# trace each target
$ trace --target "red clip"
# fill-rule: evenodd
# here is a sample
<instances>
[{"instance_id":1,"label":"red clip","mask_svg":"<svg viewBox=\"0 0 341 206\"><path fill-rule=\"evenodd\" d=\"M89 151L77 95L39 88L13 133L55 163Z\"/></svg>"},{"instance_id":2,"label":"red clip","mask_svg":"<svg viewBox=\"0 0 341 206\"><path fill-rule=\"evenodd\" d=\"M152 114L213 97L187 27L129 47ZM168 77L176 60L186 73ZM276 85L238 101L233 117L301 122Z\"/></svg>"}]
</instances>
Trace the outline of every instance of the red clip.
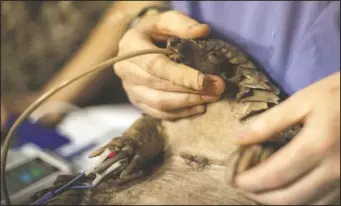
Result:
<instances>
[{"instance_id":1,"label":"red clip","mask_svg":"<svg viewBox=\"0 0 341 206\"><path fill-rule=\"evenodd\" d=\"M108 156L108 158L112 158L116 156L118 154L114 151L112 151Z\"/></svg>"}]
</instances>

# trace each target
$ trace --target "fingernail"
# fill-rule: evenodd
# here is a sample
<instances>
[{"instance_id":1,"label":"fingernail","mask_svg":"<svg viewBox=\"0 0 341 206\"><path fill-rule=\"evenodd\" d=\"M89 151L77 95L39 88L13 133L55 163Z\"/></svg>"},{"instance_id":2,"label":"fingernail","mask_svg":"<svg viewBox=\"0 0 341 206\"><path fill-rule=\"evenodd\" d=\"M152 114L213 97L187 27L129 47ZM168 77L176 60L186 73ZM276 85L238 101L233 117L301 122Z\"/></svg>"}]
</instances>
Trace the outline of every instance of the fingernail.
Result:
<instances>
[{"instance_id":1,"label":"fingernail","mask_svg":"<svg viewBox=\"0 0 341 206\"><path fill-rule=\"evenodd\" d=\"M221 82L217 81L212 75L206 75L206 76L204 84L204 91L210 94L214 94L219 95L223 93L225 89L225 85Z\"/></svg>"},{"instance_id":2,"label":"fingernail","mask_svg":"<svg viewBox=\"0 0 341 206\"><path fill-rule=\"evenodd\" d=\"M222 85L215 81L211 81L212 83L211 82L213 90L215 93L216 94L220 94L224 91L224 87L222 87Z\"/></svg>"}]
</instances>

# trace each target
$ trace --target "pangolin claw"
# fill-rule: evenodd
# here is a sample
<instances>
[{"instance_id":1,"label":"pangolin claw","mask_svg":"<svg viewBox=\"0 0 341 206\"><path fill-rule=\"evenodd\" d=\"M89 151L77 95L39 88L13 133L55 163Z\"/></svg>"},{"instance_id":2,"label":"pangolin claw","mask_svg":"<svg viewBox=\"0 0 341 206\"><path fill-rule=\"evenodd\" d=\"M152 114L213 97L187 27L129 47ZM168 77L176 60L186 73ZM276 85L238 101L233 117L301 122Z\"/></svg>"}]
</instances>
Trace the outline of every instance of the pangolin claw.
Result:
<instances>
[{"instance_id":1,"label":"pangolin claw","mask_svg":"<svg viewBox=\"0 0 341 206\"><path fill-rule=\"evenodd\" d=\"M118 161L124 161L119 168L115 170L111 176L120 184L142 176L149 168L142 168L146 162L152 160L162 153L164 146L164 140L159 133L160 129L159 123L160 121L150 116L144 115L133 123L123 134L122 136L114 138L108 143L93 152L89 157L95 157L103 153L107 149L115 153L114 157L106 160L97 168L95 172L102 172Z\"/></svg>"},{"instance_id":2,"label":"pangolin claw","mask_svg":"<svg viewBox=\"0 0 341 206\"><path fill-rule=\"evenodd\" d=\"M275 153L278 147L277 145L263 144L254 144L256 145L242 146L238 147L233 153L230 158L231 158L232 162L232 171L231 175L228 179L229 184L233 185L234 184L234 180L236 176L265 161L274 153Z\"/></svg>"},{"instance_id":3,"label":"pangolin claw","mask_svg":"<svg viewBox=\"0 0 341 206\"><path fill-rule=\"evenodd\" d=\"M241 102L265 102L269 103L278 104L280 99L279 98L278 96L272 93L264 91L258 90L253 90L252 93L252 95L241 99Z\"/></svg>"}]
</instances>

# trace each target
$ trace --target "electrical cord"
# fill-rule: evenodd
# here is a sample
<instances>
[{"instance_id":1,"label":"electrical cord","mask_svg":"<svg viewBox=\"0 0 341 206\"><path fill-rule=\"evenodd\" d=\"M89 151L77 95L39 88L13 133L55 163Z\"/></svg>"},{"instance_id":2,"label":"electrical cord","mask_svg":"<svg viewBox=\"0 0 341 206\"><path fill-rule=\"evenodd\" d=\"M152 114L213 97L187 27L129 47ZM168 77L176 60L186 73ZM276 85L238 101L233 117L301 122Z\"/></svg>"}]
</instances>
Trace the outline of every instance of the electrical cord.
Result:
<instances>
[{"instance_id":1,"label":"electrical cord","mask_svg":"<svg viewBox=\"0 0 341 206\"><path fill-rule=\"evenodd\" d=\"M79 175L66 184L62 186L56 190L51 192L46 193L43 197L39 198L38 200L31 204L29 205L42 205L48 200L60 194L72 186L73 182L74 183L85 176L85 173L80 173Z\"/></svg>"},{"instance_id":2,"label":"electrical cord","mask_svg":"<svg viewBox=\"0 0 341 206\"><path fill-rule=\"evenodd\" d=\"M4 141L3 146L1 150L1 189L3 192L5 202L7 205L11 205L10 199L8 193L5 176L6 168L7 154L10 146L10 142L13 137L14 133L23 121L28 118L33 111L34 111L49 98L56 93L67 86L84 77L107 68L109 66L111 66L117 62L130 58L142 55L151 54L156 54L154 53L169 55L173 53L173 51L166 49L158 48L156 49L149 49L132 52L121 56L117 56L113 58L107 60L93 67L89 71L85 72L78 76L72 79L65 81L58 86L52 88L32 103L16 120L12 126L9 130Z\"/></svg>"},{"instance_id":3,"label":"electrical cord","mask_svg":"<svg viewBox=\"0 0 341 206\"><path fill-rule=\"evenodd\" d=\"M122 159L118 162L116 162L117 158L114 157L117 157L124 156L124 152L119 154L120 155L116 156L116 152L112 151L109 151L109 153L104 152L102 157L104 160L108 160L110 161L103 162L99 165L92 169L81 173L70 181L65 184L62 185L58 188L53 191L48 192L33 203L29 205L42 205L46 202L50 200L52 198L60 194L69 189L81 190L94 188L94 187L98 186L103 179L110 173L114 171L116 169L120 167L123 160ZM92 173L96 176L92 183L93 184L86 184L75 186L72 185L84 177L88 177L87 176ZM103 172L101 175L101 171ZM104 173L103 171L104 168Z\"/></svg>"}]
</instances>

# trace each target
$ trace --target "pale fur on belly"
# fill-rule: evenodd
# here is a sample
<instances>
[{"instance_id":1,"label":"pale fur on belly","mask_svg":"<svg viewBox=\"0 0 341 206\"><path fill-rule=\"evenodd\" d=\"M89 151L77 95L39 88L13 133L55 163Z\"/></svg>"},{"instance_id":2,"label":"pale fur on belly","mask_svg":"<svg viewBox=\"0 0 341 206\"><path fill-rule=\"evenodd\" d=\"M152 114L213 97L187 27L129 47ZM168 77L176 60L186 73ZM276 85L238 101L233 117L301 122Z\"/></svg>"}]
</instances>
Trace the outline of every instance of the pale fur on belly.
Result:
<instances>
[{"instance_id":1,"label":"pale fur on belly","mask_svg":"<svg viewBox=\"0 0 341 206\"><path fill-rule=\"evenodd\" d=\"M226 164L225 160L236 146L231 141L237 134L242 127L252 121L252 119L242 123L238 120L246 110L250 103L239 103L229 100L221 100L221 101L208 105L207 110L205 114L172 122L173 121L163 121L164 132L168 142L169 152L174 155L184 152L205 157L217 164Z\"/></svg>"},{"instance_id":2,"label":"pale fur on belly","mask_svg":"<svg viewBox=\"0 0 341 206\"><path fill-rule=\"evenodd\" d=\"M99 188L99 193L95 192L93 198L98 200L102 204L232 204L256 204L241 194L241 192L234 188L226 184L226 176L230 174L231 165L227 164L226 160L236 146L231 143L231 139L237 134L235 132L244 125L237 120L248 107L248 103L243 104L224 100L220 101L209 105L205 114L176 121L163 121L163 131L167 140L166 155L166 159L162 166L151 176L141 181L122 186L121 188L110 187L110 181ZM201 156L207 158L209 162L207 166L203 168L193 168L179 155L183 153L196 156Z\"/></svg>"},{"instance_id":3,"label":"pale fur on belly","mask_svg":"<svg viewBox=\"0 0 341 206\"><path fill-rule=\"evenodd\" d=\"M157 204L174 204L178 205L185 204L219 204L230 205L243 204L254 205L255 203L248 199L235 189L225 184L221 180L224 178L226 169L224 166L215 165L211 165L206 169L194 169L186 165L181 157L178 156L174 156L167 159L163 165L159 170L146 180L138 183L131 187L127 187L119 192L112 191L111 199L103 204L142 204L146 205Z\"/></svg>"}]
</instances>

